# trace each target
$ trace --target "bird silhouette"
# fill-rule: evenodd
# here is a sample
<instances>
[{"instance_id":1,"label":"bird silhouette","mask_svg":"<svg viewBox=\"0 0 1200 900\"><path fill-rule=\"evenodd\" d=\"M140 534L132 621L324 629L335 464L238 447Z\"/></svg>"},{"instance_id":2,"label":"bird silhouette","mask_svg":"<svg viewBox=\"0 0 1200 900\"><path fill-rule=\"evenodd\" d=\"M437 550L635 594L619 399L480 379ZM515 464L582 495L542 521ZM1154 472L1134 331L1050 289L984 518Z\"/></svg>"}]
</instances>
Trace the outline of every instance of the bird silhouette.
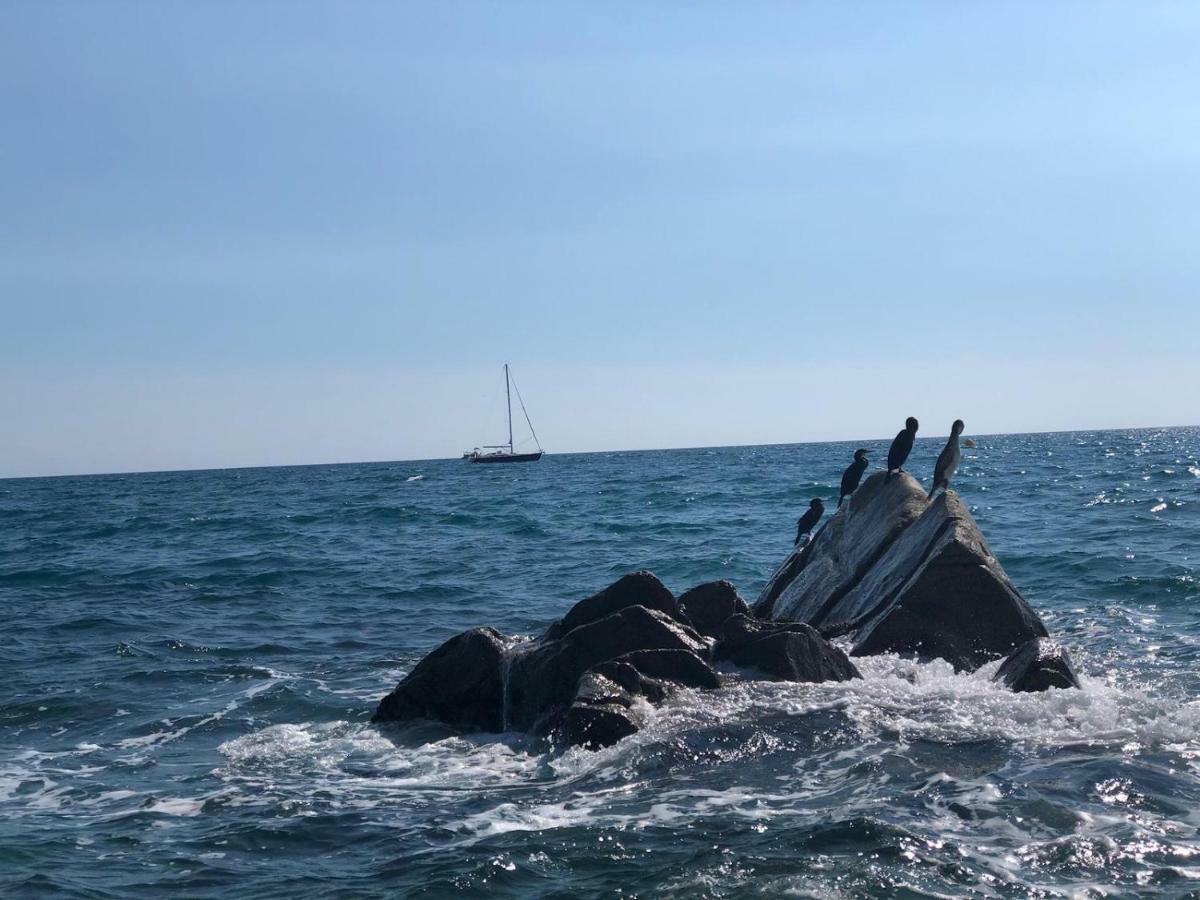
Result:
<instances>
[{"instance_id":1,"label":"bird silhouette","mask_svg":"<svg viewBox=\"0 0 1200 900\"><path fill-rule=\"evenodd\" d=\"M794 544L798 544L803 536L812 532L824 513L824 506L821 498L813 498L810 503L810 507L798 521L797 524L798 529Z\"/></svg>"},{"instance_id":2,"label":"bird silhouette","mask_svg":"<svg viewBox=\"0 0 1200 900\"><path fill-rule=\"evenodd\" d=\"M838 506L842 504L844 498L850 495L856 490L869 463L866 455L868 450L861 448L855 451L853 462L846 468L842 476Z\"/></svg>"},{"instance_id":3,"label":"bird silhouette","mask_svg":"<svg viewBox=\"0 0 1200 900\"><path fill-rule=\"evenodd\" d=\"M906 421L905 429L899 432L891 444L888 454L887 469L889 474L894 471L903 471L902 467L911 452L919 424L916 418L910 417Z\"/></svg>"},{"instance_id":4,"label":"bird silhouette","mask_svg":"<svg viewBox=\"0 0 1200 900\"><path fill-rule=\"evenodd\" d=\"M954 475L961 458L961 452L959 444L959 438L965 426L962 420L955 420L947 444L939 456L935 465L933 484L926 499L931 499L938 488L948 489L950 479Z\"/></svg>"}]
</instances>

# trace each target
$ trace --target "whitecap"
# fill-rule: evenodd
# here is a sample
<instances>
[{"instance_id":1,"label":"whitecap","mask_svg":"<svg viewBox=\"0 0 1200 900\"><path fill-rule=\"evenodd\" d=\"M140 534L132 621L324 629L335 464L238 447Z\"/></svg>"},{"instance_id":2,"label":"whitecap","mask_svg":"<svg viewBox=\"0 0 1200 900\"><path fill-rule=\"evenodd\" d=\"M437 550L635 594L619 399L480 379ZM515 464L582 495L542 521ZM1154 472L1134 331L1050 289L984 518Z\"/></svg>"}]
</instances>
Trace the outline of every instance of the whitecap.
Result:
<instances>
[{"instance_id":1,"label":"whitecap","mask_svg":"<svg viewBox=\"0 0 1200 900\"><path fill-rule=\"evenodd\" d=\"M205 802L204 798L163 798L153 801L144 811L172 816L182 816L187 817L199 815Z\"/></svg>"}]
</instances>

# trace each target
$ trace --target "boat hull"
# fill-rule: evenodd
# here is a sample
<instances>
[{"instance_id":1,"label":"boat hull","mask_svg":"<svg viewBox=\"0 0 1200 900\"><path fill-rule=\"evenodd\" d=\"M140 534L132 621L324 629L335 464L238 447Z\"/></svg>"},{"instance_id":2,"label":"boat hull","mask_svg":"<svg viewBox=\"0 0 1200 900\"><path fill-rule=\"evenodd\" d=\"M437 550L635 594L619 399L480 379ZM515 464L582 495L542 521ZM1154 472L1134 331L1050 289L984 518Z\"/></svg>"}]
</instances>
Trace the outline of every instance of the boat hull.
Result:
<instances>
[{"instance_id":1,"label":"boat hull","mask_svg":"<svg viewBox=\"0 0 1200 900\"><path fill-rule=\"evenodd\" d=\"M540 460L543 454L542 450L534 453L471 455L466 457L469 462L474 463L503 463L532 462Z\"/></svg>"}]
</instances>

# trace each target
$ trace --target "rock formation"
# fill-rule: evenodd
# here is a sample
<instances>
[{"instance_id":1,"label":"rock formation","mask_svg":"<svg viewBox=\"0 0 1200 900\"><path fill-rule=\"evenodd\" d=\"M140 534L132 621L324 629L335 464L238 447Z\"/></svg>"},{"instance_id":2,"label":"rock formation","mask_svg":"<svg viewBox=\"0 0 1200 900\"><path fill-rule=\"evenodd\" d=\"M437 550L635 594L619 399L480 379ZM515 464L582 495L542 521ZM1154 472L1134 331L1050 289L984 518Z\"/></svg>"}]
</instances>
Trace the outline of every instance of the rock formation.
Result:
<instances>
[{"instance_id":1,"label":"rock formation","mask_svg":"<svg viewBox=\"0 0 1200 900\"><path fill-rule=\"evenodd\" d=\"M804 682L843 681L862 676L843 651L824 640L811 626L801 623L775 623L763 622L739 613L724 622L721 636L714 650L714 660L728 660L741 667L755 669L774 679Z\"/></svg>"},{"instance_id":2,"label":"rock formation","mask_svg":"<svg viewBox=\"0 0 1200 900\"><path fill-rule=\"evenodd\" d=\"M723 623L731 616L737 614L747 614L751 611L745 601L729 581L721 580L700 585L684 593L679 599L680 610L700 633L712 637L717 636Z\"/></svg>"},{"instance_id":3,"label":"rock formation","mask_svg":"<svg viewBox=\"0 0 1200 900\"><path fill-rule=\"evenodd\" d=\"M1080 688L1080 684L1067 651L1055 642L1046 638L1038 638L1021 645L1008 656L997 670L992 679L1002 683L1015 692L1039 692L1054 688Z\"/></svg>"},{"instance_id":4,"label":"rock formation","mask_svg":"<svg viewBox=\"0 0 1200 900\"><path fill-rule=\"evenodd\" d=\"M538 640L518 645L492 629L474 629L454 637L428 655L380 703L371 721L380 723L432 719L466 730L496 731L518 729L594 748L605 746L639 730L645 704L658 704L677 688L717 689L722 683L710 664L720 658L778 679L801 681L845 680L859 675L842 651L831 646L808 626L762 623L748 616L748 607L729 582L712 582L687 591L678 601L651 572L638 572L624 577L601 592L577 603Z\"/></svg>"},{"instance_id":5,"label":"rock formation","mask_svg":"<svg viewBox=\"0 0 1200 900\"><path fill-rule=\"evenodd\" d=\"M955 492L946 492L930 503L918 482L907 474L871 476L806 547L792 553L764 590L754 607L757 615L778 621L808 623L827 637L849 635L853 642L851 656L893 653L925 659L944 658L960 670L973 670L985 662L1005 656L1024 643L1047 636L1043 623L1022 597L990 551L972 516Z\"/></svg>"},{"instance_id":6,"label":"rock formation","mask_svg":"<svg viewBox=\"0 0 1200 900\"><path fill-rule=\"evenodd\" d=\"M455 636L426 656L380 704L372 721L436 720L465 730L498 731L503 727L504 695L502 669L507 643L503 635L491 628L476 628Z\"/></svg>"},{"instance_id":7,"label":"rock formation","mask_svg":"<svg viewBox=\"0 0 1200 900\"><path fill-rule=\"evenodd\" d=\"M907 474L880 474L869 477L805 546L796 548L771 579L751 610L727 580L699 585L677 598L652 572L635 572L576 604L538 640L518 643L489 628L477 628L453 637L422 660L377 707L373 723L431 719L468 731L522 730L590 748L607 746L639 730L647 708L681 688L712 690L722 685L713 665L721 661L776 680L804 682L843 681L862 676L843 650L828 643L831 637L850 637L852 657L886 653L947 660L960 670L973 670L988 661L1007 656L994 678L1016 692L1080 686L1066 651L1051 641L1041 620L1024 600L989 549L969 511L952 490L930 502L917 481Z\"/></svg>"}]
</instances>

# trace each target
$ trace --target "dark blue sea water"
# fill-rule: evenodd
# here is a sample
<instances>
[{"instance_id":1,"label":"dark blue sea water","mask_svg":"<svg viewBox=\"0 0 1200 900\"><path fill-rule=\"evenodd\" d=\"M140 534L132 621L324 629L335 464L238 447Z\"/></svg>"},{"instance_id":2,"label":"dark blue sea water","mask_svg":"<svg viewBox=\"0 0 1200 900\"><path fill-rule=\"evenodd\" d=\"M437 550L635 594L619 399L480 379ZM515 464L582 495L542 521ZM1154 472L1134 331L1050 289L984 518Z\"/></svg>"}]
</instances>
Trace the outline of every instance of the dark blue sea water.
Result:
<instances>
[{"instance_id":1,"label":"dark blue sea water","mask_svg":"<svg viewBox=\"0 0 1200 900\"><path fill-rule=\"evenodd\" d=\"M795 519L812 495L831 497L854 445L838 444L551 456L532 466L473 466L447 461L0 481L0 895L28 896L347 897L855 897L1200 896L1200 429L984 437L966 454L956 484L1010 575L1072 651L1085 678L1084 691L1012 696L976 675L884 657L863 661L864 681L827 685L741 683L714 694L684 693L655 713L647 730L601 752L549 753L517 735L470 735L423 742L368 726L373 706L423 654L457 631L486 622L508 632L536 633L575 601L631 570L649 567L678 592L705 579L730 578L751 601L790 547ZM919 442L909 466L927 482L941 439ZM880 461L887 442L868 443Z\"/></svg>"}]
</instances>

